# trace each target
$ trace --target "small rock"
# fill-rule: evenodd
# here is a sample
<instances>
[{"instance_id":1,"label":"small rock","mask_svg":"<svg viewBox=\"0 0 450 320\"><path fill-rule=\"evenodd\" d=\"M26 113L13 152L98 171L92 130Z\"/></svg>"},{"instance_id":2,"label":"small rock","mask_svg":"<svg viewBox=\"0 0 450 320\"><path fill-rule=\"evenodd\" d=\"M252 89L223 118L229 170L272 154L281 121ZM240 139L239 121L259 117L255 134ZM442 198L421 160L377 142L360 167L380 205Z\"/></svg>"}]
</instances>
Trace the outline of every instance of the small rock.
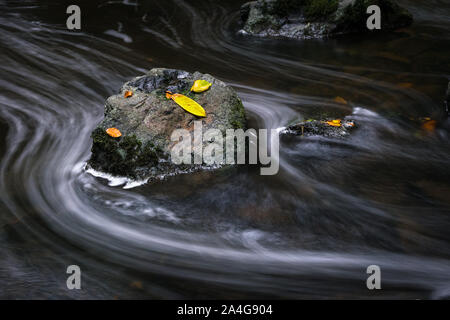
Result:
<instances>
[{"instance_id":1,"label":"small rock","mask_svg":"<svg viewBox=\"0 0 450 320\"><path fill-rule=\"evenodd\" d=\"M340 126L334 126L327 124L328 119L323 121L315 120L308 120L292 125L288 126L281 134L308 136L320 136L334 138L344 138L348 136L352 130L356 128L356 123L352 120L342 120Z\"/></svg>"}]
</instances>

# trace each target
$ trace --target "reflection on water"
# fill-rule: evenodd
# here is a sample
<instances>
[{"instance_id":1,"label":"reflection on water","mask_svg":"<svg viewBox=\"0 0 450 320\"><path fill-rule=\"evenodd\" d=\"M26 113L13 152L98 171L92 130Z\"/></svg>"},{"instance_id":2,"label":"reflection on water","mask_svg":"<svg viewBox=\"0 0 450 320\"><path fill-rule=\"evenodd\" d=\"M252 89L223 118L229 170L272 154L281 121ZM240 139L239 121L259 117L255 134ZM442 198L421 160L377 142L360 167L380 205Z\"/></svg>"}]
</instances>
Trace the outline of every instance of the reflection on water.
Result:
<instances>
[{"instance_id":1,"label":"reflection on water","mask_svg":"<svg viewBox=\"0 0 450 320\"><path fill-rule=\"evenodd\" d=\"M436 0L421 4L403 1L417 17L414 27L394 34L301 42L238 37L239 1L226 2L206 1L201 6L192 1L173 0L163 5L158 1L88 2L82 6L83 21L81 33L65 30L65 2L1 1L0 130L0 298L244 298L273 297L296 298L349 298L370 297L401 298L448 298L450 287L449 145L446 131L440 128L432 135L425 134L408 118L439 117L450 66L447 57L450 47L448 14L450 5ZM104 99L118 90L123 82L156 66L211 73L233 85L243 99L252 128L276 128L320 114L337 115L353 113L361 127L347 140L338 141L322 138L282 138L280 172L277 176L259 176L259 168L241 166L226 172L204 172L173 177L161 182L130 189L109 186L105 180L93 177L82 169L90 151L90 131L102 119ZM372 293L365 288L366 268L375 263L382 269L382 292ZM68 291L65 287L67 265L78 264L82 270L82 291ZM334 101L337 96L345 98L347 105Z\"/></svg>"}]
</instances>

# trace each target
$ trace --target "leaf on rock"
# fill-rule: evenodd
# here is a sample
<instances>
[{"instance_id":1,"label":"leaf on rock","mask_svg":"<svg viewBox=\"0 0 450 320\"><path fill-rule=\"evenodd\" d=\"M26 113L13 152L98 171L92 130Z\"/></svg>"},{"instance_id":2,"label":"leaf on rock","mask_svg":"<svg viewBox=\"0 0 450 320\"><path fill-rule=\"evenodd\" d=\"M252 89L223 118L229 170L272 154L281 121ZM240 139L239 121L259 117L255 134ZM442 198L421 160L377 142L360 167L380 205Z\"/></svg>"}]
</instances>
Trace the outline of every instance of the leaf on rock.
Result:
<instances>
[{"instance_id":1,"label":"leaf on rock","mask_svg":"<svg viewBox=\"0 0 450 320\"><path fill-rule=\"evenodd\" d=\"M127 98L131 97L133 94L133 92L129 90L125 91L124 97Z\"/></svg>"},{"instance_id":2,"label":"leaf on rock","mask_svg":"<svg viewBox=\"0 0 450 320\"><path fill-rule=\"evenodd\" d=\"M342 126L341 125L341 120L339 119L335 119L337 120L326 121L327 124L331 126L338 127Z\"/></svg>"},{"instance_id":3,"label":"leaf on rock","mask_svg":"<svg viewBox=\"0 0 450 320\"><path fill-rule=\"evenodd\" d=\"M205 91L209 89L212 85L211 83L205 80L196 80L190 90L196 93L200 93Z\"/></svg>"},{"instance_id":4,"label":"leaf on rock","mask_svg":"<svg viewBox=\"0 0 450 320\"><path fill-rule=\"evenodd\" d=\"M112 137L117 138L121 136L122 135L120 131L116 128L108 128L106 131L107 134Z\"/></svg>"},{"instance_id":5,"label":"leaf on rock","mask_svg":"<svg viewBox=\"0 0 450 320\"><path fill-rule=\"evenodd\" d=\"M193 100L189 98L184 95L175 93L176 94L172 94L169 90L166 93L166 98L171 99L174 101L181 107L188 112L196 116L202 117L206 117L206 113L203 107Z\"/></svg>"}]
</instances>

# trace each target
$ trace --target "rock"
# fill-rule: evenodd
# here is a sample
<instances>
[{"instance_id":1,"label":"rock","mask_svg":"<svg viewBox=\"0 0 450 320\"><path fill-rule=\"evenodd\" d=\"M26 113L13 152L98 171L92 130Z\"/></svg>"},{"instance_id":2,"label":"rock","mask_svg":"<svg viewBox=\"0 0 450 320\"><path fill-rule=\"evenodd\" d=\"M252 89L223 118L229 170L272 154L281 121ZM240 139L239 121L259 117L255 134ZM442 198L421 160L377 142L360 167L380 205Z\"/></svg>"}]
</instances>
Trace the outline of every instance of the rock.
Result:
<instances>
[{"instance_id":1,"label":"rock","mask_svg":"<svg viewBox=\"0 0 450 320\"><path fill-rule=\"evenodd\" d=\"M285 130L282 131L282 134L292 135L311 136L320 136L334 138L342 138L347 137L354 128L356 128L355 122L352 120L342 120L340 126L333 126L326 123L326 121L332 121L330 120L326 120L322 121L316 120L308 120L292 125L288 126Z\"/></svg>"},{"instance_id":2,"label":"rock","mask_svg":"<svg viewBox=\"0 0 450 320\"><path fill-rule=\"evenodd\" d=\"M136 179L143 179L185 171L199 169L200 165L175 165L170 159L170 149L177 142L171 142L170 138L172 133L175 129L185 129L192 133L194 129L194 121L202 120L203 131L214 128L224 133L226 129L234 129L245 128L246 122L242 102L234 90L223 82L209 75L196 72L192 74L184 71L158 68L150 70L147 74L133 79L123 85L119 93L108 98L106 102L104 119L92 133L93 143L91 157L87 164L90 168L117 176L124 176ZM165 94L166 90L186 95L203 106L207 114L206 118L198 118L182 109L172 100L166 99ZM198 94L189 92L192 85L197 79L203 79L212 83L212 87L208 91ZM105 130L111 127L118 128L123 135L119 138L113 138L106 134ZM131 90L134 94L126 99L124 93ZM204 147L211 142L203 141Z\"/></svg>"},{"instance_id":3,"label":"rock","mask_svg":"<svg viewBox=\"0 0 450 320\"><path fill-rule=\"evenodd\" d=\"M241 9L241 18L244 24L241 33L265 37L280 37L300 39L321 38L341 34L369 32L365 22L369 16L366 12L368 6L375 4L380 7L382 15L382 31L388 31L408 26L412 23L412 15L405 9L401 7L392 0L259 0L244 4Z\"/></svg>"}]
</instances>

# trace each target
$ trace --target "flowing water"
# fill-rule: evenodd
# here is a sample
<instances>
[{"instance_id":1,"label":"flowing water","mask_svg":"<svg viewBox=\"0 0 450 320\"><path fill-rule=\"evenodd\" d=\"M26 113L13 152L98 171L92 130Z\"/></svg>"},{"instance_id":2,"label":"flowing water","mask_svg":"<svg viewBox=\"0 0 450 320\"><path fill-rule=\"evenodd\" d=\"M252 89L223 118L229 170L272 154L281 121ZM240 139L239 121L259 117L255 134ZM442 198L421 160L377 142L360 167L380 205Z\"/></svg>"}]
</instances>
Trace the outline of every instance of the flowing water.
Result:
<instances>
[{"instance_id":1,"label":"flowing water","mask_svg":"<svg viewBox=\"0 0 450 320\"><path fill-rule=\"evenodd\" d=\"M90 299L175 298L450 298L450 153L447 130L440 128L427 134L408 118L439 117L450 70L449 1L401 1L416 16L413 27L389 34L303 41L248 38L237 35L240 6L244 1L88 1L81 3L82 31L66 30L66 7L73 1L0 1L0 298L85 298ZM209 73L233 85L243 100L251 128L279 128L291 122L311 117L318 112L352 114L360 125L350 138L338 141L324 138L282 138L279 174L260 177L258 168L243 166L222 173L208 172L177 176L158 182L127 189L86 173L82 168L90 155L90 132L102 118L104 99L117 92L122 83L154 67L169 67ZM67 266L79 265L82 272L82 290L67 290ZM367 290L367 267L373 264L381 267L382 290ZM333 99L342 97L349 102L341 105Z\"/></svg>"}]
</instances>

